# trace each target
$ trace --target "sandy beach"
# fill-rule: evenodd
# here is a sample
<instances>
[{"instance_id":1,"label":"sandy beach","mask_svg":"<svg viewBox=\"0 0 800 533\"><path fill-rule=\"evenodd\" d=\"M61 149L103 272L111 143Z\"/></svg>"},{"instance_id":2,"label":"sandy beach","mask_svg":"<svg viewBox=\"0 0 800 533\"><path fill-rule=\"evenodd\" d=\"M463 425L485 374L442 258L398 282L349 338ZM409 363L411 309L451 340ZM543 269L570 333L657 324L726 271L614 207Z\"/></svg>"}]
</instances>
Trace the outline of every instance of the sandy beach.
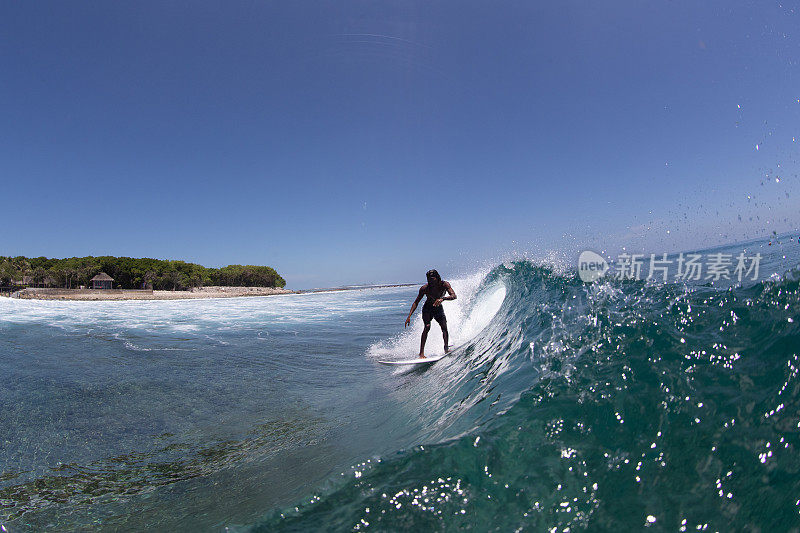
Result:
<instances>
[{"instance_id":1,"label":"sandy beach","mask_svg":"<svg viewBox=\"0 0 800 533\"><path fill-rule=\"evenodd\" d=\"M156 300L167 300L221 298L266 296L286 294L300 294L390 288L412 286L417 284L401 283L397 284L387 284L294 290L266 287L238 287L212 286L192 289L185 291L146 290L112 289L108 290L96 289L27 288L13 293L11 298L45 300L80 301Z\"/></svg>"},{"instance_id":2,"label":"sandy beach","mask_svg":"<svg viewBox=\"0 0 800 533\"><path fill-rule=\"evenodd\" d=\"M185 291L141 290L113 289L109 290L93 289L61 289L29 288L14 293L13 297L23 299L56 300L89 301L140 300L167 300L240 297L251 296L265 296L296 293L294 291L280 288L260 287L231 287L213 286L193 289Z\"/></svg>"}]
</instances>

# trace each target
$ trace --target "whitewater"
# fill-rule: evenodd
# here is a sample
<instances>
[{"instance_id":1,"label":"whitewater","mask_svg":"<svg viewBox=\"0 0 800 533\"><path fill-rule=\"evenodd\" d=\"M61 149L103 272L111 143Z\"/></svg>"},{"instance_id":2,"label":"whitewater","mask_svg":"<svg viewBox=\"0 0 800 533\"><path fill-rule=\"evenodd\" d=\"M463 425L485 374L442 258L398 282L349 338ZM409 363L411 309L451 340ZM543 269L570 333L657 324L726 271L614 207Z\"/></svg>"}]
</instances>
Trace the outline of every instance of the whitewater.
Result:
<instances>
[{"instance_id":1,"label":"whitewater","mask_svg":"<svg viewBox=\"0 0 800 533\"><path fill-rule=\"evenodd\" d=\"M800 328L800 246L795 235L779 243L756 241L746 244L763 255L762 280L744 284L668 283L607 279L590 284L581 282L574 267L529 260L511 260L451 281L459 299L444 303L455 352L429 367L398 369L376 364L379 359L405 359L417 352L422 323L417 313L406 331L402 325L418 288L407 287L217 300L146 302L60 302L0 299L0 357L4 380L0 392L0 522L6 531L69 530L397 531L492 530L790 530L800 523ZM442 336L434 323L426 353L442 353Z\"/></svg>"}]
</instances>

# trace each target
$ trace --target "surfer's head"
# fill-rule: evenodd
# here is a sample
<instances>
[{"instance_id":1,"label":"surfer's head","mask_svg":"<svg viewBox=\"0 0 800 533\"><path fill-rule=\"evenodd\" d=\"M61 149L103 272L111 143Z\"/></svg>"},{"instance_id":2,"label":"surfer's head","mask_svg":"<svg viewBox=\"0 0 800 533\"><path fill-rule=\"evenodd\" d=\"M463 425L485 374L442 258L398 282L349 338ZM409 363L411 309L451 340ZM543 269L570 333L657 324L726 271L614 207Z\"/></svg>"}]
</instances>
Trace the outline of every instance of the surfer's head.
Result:
<instances>
[{"instance_id":1,"label":"surfer's head","mask_svg":"<svg viewBox=\"0 0 800 533\"><path fill-rule=\"evenodd\" d=\"M441 282L441 277L436 269L431 269L426 273L426 277L428 281L430 281L434 280L438 282Z\"/></svg>"}]
</instances>

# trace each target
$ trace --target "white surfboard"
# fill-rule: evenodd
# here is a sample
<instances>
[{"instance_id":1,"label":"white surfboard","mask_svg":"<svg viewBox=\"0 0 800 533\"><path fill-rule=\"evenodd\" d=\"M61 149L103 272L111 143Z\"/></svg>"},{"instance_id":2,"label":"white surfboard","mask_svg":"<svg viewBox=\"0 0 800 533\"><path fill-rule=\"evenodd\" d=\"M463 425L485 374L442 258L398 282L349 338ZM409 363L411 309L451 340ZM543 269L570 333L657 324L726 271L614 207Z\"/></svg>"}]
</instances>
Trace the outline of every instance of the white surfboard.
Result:
<instances>
[{"instance_id":1,"label":"white surfboard","mask_svg":"<svg viewBox=\"0 0 800 533\"><path fill-rule=\"evenodd\" d=\"M440 360L448 354L443 354L441 355L433 356L429 357L412 359L408 360L388 361L378 361L378 363L389 365L406 365L423 364L427 364L435 362Z\"/></svg>"},{"instance_id":2,"label":"white surfboard","mask_svg":"<svg viewBox=\"0 0 800 533\"><path fill-rule=\"evenodd\" d=\"M432 363L440 360L448 355L452 354L456 348L452 345L450 345L450 349L448 353L439 355L422 358L418 358L406 360L390 361L378 361L378 363L389 365L403 365L426 364Z\"/></svg>"}]
</instances>

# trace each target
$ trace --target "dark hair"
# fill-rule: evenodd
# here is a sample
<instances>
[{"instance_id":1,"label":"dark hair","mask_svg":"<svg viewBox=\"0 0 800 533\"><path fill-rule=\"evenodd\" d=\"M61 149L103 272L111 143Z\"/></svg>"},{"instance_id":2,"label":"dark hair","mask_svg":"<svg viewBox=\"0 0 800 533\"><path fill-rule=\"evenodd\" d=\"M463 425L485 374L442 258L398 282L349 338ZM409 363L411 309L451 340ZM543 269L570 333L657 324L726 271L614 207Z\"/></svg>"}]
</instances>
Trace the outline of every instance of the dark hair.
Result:
<instances>
[{"instance_id":1,"label":"dark hair","mask_svg":"<svg viewBox=\"0 0 800 533\"><path fill-rule=\"evenodd\" d=\"M426 274L426 278L435 277L438 281L442 281L441 277L436 269L430 269Z\"/></svg>"}]
</instances>

